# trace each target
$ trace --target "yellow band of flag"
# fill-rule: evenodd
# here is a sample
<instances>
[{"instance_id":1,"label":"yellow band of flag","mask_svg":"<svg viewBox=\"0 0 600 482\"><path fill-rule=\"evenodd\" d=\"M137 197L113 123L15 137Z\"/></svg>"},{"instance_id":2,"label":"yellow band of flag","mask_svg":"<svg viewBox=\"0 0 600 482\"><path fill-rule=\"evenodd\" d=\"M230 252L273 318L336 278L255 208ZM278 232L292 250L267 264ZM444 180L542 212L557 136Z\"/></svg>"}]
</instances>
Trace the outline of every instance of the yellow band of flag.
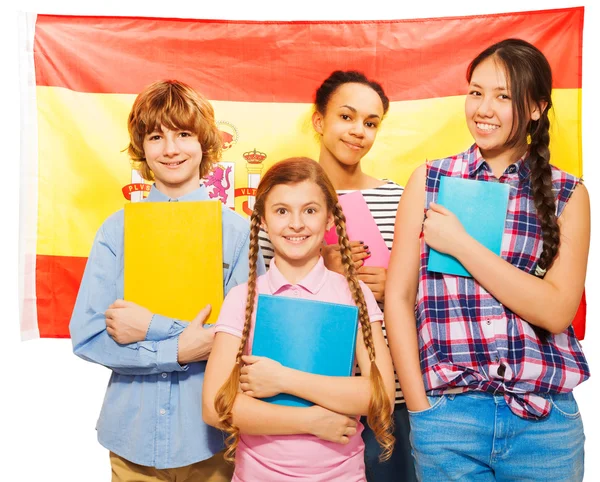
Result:
<instances>
[{"instance_id":1,"label":"yellow band of flag","mask_svg":"<svg viewBox=\"0 0 600 482\"><path fill-rule=\"evenodd\" d=\"M38 254L60 256L87 256L96 231L104 219L127 202L121 191L123 187L131 182L131 165L125 149L129 141L125 123L135 96L124 94L97 94L79 93L56 87L38 87L39 128L40 186ZM464 119L464 95L442 98L392 102L372 149L362 162L364 171L378 178L387 178L404 185L413 170L427 159L437 159L463 150L473 142ZM267 155L261 167L263 172L276 161L293 156L305 156L318 159L319 144L311 123L312 105L296 103L245 103L214 101L216 117L236 127L238 138L234 145L224 152L223 161L235 164L234 189L248 188L248 169L243 154L256 148ZM579 109L581 89L556 89L553 94L555 115L552 123L551 148L553 164L577 176L581 175L581 156L573 156L580 147ZM235 199L235 210L243 214L242 205L246 197L242 195ZM70 142L63 142L68 134Z\"/></svg>"}]
</instances>

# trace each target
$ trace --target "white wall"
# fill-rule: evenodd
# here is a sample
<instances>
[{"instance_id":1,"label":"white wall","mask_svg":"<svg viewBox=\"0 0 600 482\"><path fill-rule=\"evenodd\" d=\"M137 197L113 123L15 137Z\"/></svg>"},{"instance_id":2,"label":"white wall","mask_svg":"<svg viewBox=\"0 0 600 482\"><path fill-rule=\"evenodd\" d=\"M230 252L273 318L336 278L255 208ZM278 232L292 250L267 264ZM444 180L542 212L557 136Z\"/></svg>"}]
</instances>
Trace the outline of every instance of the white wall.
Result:
<instances>
[{"instance_id":1,"label":"white wall","mask_svg":"<svg viewBox=\"0 0 600 482\"><path fill-rule=\"evenodd\" d=\"M9 2L0 15L1 91L3 95L1 140L5 143L6 158L1 165L5 205L0 211L2 232L0 236L2 257L1 276L2 337L0 343L0 358L5 380L0 382L0 441L4 448L0 453L0 479L8 481L108 481L110 476L107 452L96 442L95 426L109 374L108 370L80 360L72 354L70 340L48 340L20 341L17 296L19 137L19 89L17 43L17 10L40 13L117 15L270 20L342 20L412 18L480 14L578 6L585 5L583 100L583 146L586 183L591 194L593 218L597 220L600 207L600 169L596 149L598 120L600 80L597 76L598 52L591 46L599 44L600 8L591 1L537 1L529 0L494 2L384 2L396 5L386 8L383 1L375 2L306 0L248 1L235 0L214 2L203 0L152 3L138 0L85 2L72 0L22 0ZM597 225L593 221L592 244L587 283L588 305L588 328L584 348L592 369L592 378L575 391L583 416L587 437L586 481L600 480L600 432L593 429L598 418L594 405L599 392L600 351L598 347L600 336L598 317L600 302L596 296L600 281L596 268L600 250ZM543 479L551 480L551 474L540 474Z\"/></svg>"}]
</instances>

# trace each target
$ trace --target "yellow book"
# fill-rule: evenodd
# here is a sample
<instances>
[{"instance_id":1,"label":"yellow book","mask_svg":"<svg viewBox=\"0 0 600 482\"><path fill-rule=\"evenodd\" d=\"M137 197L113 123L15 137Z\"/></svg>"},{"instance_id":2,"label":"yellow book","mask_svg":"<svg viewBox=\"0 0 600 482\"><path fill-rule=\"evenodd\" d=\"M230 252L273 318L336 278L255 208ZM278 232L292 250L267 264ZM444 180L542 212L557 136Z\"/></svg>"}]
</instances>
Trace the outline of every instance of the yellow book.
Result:
<instances>
[{"instance_id":1,"label":"yellow book","mask_svg":"<svg viewBox=\"0 0 600 482\"><path fill-rule=\"evenodd\" d=\"M222 212L222 205L219 200L192 202L145 202L126 204L124 210L124 298L147 308L152 312L180 320L191 321L204 306L211 303L212 311L207 323L216 322L223 300Z\"/></svg>"}]
</instances>

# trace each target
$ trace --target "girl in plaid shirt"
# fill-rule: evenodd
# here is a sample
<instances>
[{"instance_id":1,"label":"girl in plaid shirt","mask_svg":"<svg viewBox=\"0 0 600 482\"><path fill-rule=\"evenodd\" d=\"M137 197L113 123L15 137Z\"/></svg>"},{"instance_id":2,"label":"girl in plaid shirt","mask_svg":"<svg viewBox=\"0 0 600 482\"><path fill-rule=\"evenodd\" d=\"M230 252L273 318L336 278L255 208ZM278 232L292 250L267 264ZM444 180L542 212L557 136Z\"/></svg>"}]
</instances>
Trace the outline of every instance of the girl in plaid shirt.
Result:
<instances>
[{"instance_id":1,"label":"girl in plaid shirt","mask_svg":"<svg viewBox=\"0 0 600 482\"><path fill-rule=\"evenodd\" d=\"M390 348L410 414L411 436L418 477L424 480L583 480L584 428L571 390L590 376L588 366L571 325L584 289L590 232L589 196L581 180L550 165L549 137L552 77L549 62L537 48L523 40L507 39L485 49L470 64L467 71L468 89L465 106L466 121L476 144L461 154L424 164L412 174L400 203L386 287L385 317ZM441 175L510 184L509 202L500 257L468 235L454 214L436 202ZM473 278L426 271L430 247L459 259Z\"/></svg>"}]
</instances>

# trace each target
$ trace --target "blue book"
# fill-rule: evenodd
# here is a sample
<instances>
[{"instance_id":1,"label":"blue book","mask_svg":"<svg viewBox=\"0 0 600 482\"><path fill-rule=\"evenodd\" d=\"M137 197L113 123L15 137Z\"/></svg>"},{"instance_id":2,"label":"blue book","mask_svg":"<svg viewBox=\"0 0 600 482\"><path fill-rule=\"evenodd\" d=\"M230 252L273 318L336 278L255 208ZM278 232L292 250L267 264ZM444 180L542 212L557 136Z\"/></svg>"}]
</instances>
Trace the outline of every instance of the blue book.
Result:
<instances>
[{"instance_id":1,"label":"blue book","mask_svg":"<svg viewBox=\"0 0 600 482\"><path fill-rule=\"evenodd\" d=\"M355 362L355 353L358 323L358 308L354 306L302 299L260 294L258 298L256 320L252 348L252 355L268 357L287 367L315 374L331 376L351 376ZM263 400L268 402L286 406L307 407L314 403L291 395L283 393Z\"/></svg>"},{"instance_id":2,"label":"blue book","mask_svg":"<svg viewBox=\"0 0 600 482\"><path fill-rule=\"evenodd\" d=\"M468 234L496 254L500 255L508 205L510 185L497 182L483 181L454 177L442 176L440 180L437 203L445 207L455 214L462 224ZM427 267L429 271L468 277L472 276L457 259L449 255L437 251L431 248Z\"/></svg>"}]
</instances>

